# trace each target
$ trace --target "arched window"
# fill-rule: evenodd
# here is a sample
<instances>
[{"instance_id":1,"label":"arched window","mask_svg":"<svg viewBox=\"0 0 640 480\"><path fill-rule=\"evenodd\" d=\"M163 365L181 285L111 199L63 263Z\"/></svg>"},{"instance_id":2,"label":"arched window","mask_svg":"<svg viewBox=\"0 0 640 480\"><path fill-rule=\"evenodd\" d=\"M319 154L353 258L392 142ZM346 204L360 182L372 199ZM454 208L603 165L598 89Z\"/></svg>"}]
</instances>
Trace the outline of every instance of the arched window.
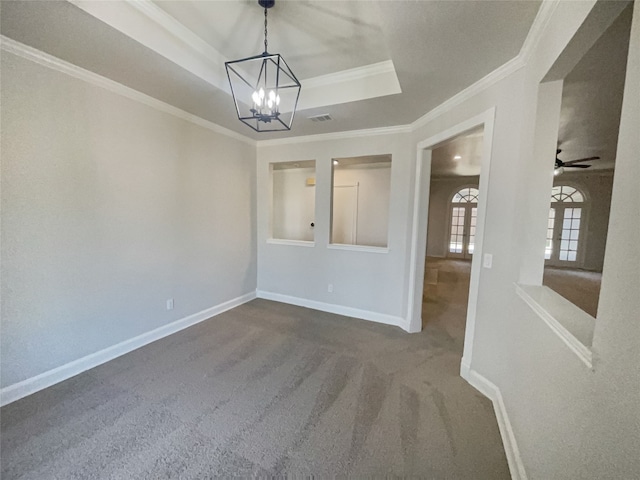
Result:
<instances>
[{"instance_id":1,"label":"arched window","mask_svg":"<svg viewBox=\"0 0 640 480\"><path fill-rule=\"evenodd\" d=\"M450 228L450 238L448 252L448 257L466 258L470 258L474 252L477 214L478 189L474 187L466 187L457 191L453 196L451 201Z\"/></svg>"},{"instance_id":2,"label":"arched window","mask_svg":"<svg viewBox=\"0 0 640 480\"><path fill-rule=\"evenodd\" d=\"M553 187L551 195L551 205L549 213L545 258L549 264L574 264L579 261L582 244L580 233L584 223L584 208L585 196L579 189L566 185Z\"/></svg>"}]
</instances>

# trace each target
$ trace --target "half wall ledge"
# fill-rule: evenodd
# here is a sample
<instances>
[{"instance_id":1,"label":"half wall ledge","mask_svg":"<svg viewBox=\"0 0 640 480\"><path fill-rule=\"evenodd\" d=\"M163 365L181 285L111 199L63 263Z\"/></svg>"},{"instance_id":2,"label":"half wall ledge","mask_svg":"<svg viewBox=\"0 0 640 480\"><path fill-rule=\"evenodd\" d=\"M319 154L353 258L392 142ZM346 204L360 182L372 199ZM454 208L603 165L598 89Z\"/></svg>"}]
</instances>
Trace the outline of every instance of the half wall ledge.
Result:
<instances>
[{"instance_id":1,"label":"half wall ledge","mask_svg":"<svg viewBox=\"0 0 640 480\"><path fill-rule=\"evenodd\" d=\"M588 314L572 303L548 287L540 285L527 285L515 283L516 292L525 302L551 329L589 369L593 369L593 361L592 344L595 325L595 318Z\"/></svg>"}]
</instances>

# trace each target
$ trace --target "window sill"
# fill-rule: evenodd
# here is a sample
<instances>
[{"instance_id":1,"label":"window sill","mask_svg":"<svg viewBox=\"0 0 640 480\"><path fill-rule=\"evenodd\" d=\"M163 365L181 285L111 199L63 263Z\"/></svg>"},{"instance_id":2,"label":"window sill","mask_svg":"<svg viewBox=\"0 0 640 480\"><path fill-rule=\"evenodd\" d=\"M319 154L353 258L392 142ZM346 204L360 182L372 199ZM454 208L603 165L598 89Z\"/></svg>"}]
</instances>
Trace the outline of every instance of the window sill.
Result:
<instances>
[{"instance_id":1,"label":"window sill","mask_svg":"<svg viewBox=\"0 0 640 480\"><path fill-rule=\"evenodd\" d=\"M310 247L315 247L315 242L313 241L294 240L278 239L271 238L267 239L266 243L270 244L283 245L291 246Z\"/></svg>"},{"instance_id":2,"label":"window sill","mask_svg":"<svg viewBox=\"0 0 640 480\"><path fill-rule=\"evenodd\" d=\"M525 285L516 283L516 292L551 329L580 359L589 369L593 368L592 342L595 325L595 319L575 305L546 286Z\"/></svg>"},{"instance_id":3,"label":"window sill","mask_svg":"<svg viewBox=\"0 0 640 480\"><path fill-rule=\"evenodd\" d=\"M341 244L328 244L327 247L328 249L341 250L355 251L373 253L385 254L389 253L389 247L380 247L359 245Z\"/></svg>"}]
</instances>

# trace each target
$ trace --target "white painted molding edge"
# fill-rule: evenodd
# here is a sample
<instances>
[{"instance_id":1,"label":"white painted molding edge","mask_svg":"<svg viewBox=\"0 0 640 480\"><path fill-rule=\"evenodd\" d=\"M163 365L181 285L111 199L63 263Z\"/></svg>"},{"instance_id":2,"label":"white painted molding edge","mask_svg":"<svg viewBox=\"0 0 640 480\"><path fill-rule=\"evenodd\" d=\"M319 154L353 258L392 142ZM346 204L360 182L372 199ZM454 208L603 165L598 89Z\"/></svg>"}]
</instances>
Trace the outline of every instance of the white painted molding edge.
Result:
<instances>
[{"instance_id":1,"label":"white painted molding edge","mask_svg":"<svg viewBox=\"0 0 640 480\"><path fill-rule=\"evenodd\" d=\"M399 327L407 331L405 318L395 316L334 304L327 303L261 290L257 290L257 297L264 299L303 307L326 312L375 322Z\"/></svg>"},{"instance_id":2,"label":"white painted molding edge","mask_svg":"<svg viewBox=\"0 0 640 480\"><path fill-rule=\"evenodd\" d=\"M525 64L528 63L535 48L542 37L552 16L560 2L560 0L543 0L532 25L520 51L519 56Z\"/></svg>"},{"instance_id":3,"label":"white painted molding edge","mask_svg":"<svg viewBox=\"0 0 640 480\"><path fill-rule=\"evenodd\" d=\"M512 426L499 388L494 384L474 370L468 365L463 357L461 365L461 376L472 386L492 401L505 451L511 476L513 480L527 480L526 471L520 453Z\"/></svg>"},{"instance_id":4,"label":"white painted molding edge","mask_svg":"<svg viewBox=\"0 0 640 480\"><path fill-rule=\"evenodd\" d=\"M543 0L542 3L520 51L517 56L508 61L468 87L425 114L411 124L412 131L421 127L469 99L522 68L526 65L529 60L534 48L542 37L551 18L560 0Z\"/></svg>"},{"instance_id":5,"label":"white painted molding edge","mask_svg":"<svg viewBox=\"0 0 640 480\"><path fill-rule=\"evenodd\" d=\"M327 244L327 249L353 251L370 253L383 254L388 254L390 250L388 247L381 247L362 245L340 244Z\"/></svg>"},{"instance_id":6,"label":"white painted molding edge","mask_svg":"<svg viewBox=\"0 0 640 480\"><path fill-rule=\"evenodd\" d=\"M395 68L391 59L380 62L363 66L305 79L303 80L305 88L331 87L338 83L347 82L357 80L362 80L374 76L391 73L395 74Z\"/></svg>"},{"instance_id":7,"label":"white painted molding edge","mask_svg":"<svg viewBox=\"0 0 640 480\"><path fill-rule=\"evenodd\" d=\"M412 132L424 126L435 119L478 94L524 67L525 63L519 55L512 59L488 74L473 84L447 100L424 115L413 122L411 125Z\"/></svg>"},{"instance_id":8,"label":"white painted molding edge","mask_svg":"<svg viewBox=\"0 0 640 480\"><path fill-rule=\"evenodd\" d=\"M395 126L356 130L301 136L257 141L258 148L303 143L322 141L346 139L394 134L411 133L411 125L401 125Z\"/></svg>"},{"instance_id":9,"label":"white painted molding edge","mask_svg":"<svg viewBox=\"0 0 640 480\"><path fill-rule=\"evenodd\" d=\"M219 134L235 139L255 147L257 142L250 138L180 109L148 95L90 71L82 68L0 34L0 49L17 56L78 79L138 102L162 112L169 114Z\"/></svg>"},{"instance_id":10,"label":"white painted molding edge","mask_svg":"<svg viewBox=\"0 0 640 480\"><path fill-rule=\"evenodd\" d=\"M335 140L346 138L372 136L386 134L411 133L439 117L469 99L524 67L529 60L534 48L542 37L550 20L558 5L560 0L543 0L539 10L518 55L505 63L457 94L442 103L414 121L411 124L362 130L358 130L267 140L257 141L258 147L263 147L319 141Z\"/></svg>"},{"instance_id":11,"label":"white painted molding edge","mask_svg":"<svg viewBox=\"0 0 640 480\"><path fill-rule=\"evenodd\" d=\"M294 246L304 247L311 248L315 247L315 241L292 240L272 238L268 238L266 241L267 244L281 245Z\"/></svg>"},{"instance_id":12,"label":"white painted molding edge","mask_svg":"<svg viewBox=\"0 0 640 480\"><path fill-rule=\"evenodd\" d=\"M542 36L550 19L560 0L544 0L518 55L473 84L444 102L410 124L386 127L319 134L257 141L177 108L135 90L23 44L22 44L0 34L0 46L6 51L120 94L218 133L229 136L254 146L263 147L331 140L405 133L411 133L426 124L523 67L529 59L534 47ZM366 74L378 74L386 72L390 66L383 63L363 67L363 72L349 72L349 76L361 77ZM211 58L211 51L203 52L199 41L182 37L180 39L201 54L208 53ZM146 2L135 8L157 22L157 15L149 15L154 8ZM174 35L180 34L174 25L169 25L165 22L159 22L163 28ZM322 85L326 80L319 80Z\"/></svg>"},{"instance_id":13,"label":"white painted molding edge","mask_svg":"<svg viewBox=\"0 0 640 480\"><path fill-rule=\"evenodd\" d=\"M175 321L171 323L116 344L43 373L0 389L0 406L3 406L56 384L153 342L163 338L248 302L256 298L256 292L254 291Z\"/></svg>"},{"instance_id":14,"label":"white painted molding edge","mask_svg":"<svg viewBox=\"0 0 640 480\"><path fill-rule=\"evenodd\" d=\"M593 355L592 350L581 342L542 305L538 302L518 284L516 282L516 293L550 328L569 348L589 369L593 369Z\"/></svg>"}]
</instances>

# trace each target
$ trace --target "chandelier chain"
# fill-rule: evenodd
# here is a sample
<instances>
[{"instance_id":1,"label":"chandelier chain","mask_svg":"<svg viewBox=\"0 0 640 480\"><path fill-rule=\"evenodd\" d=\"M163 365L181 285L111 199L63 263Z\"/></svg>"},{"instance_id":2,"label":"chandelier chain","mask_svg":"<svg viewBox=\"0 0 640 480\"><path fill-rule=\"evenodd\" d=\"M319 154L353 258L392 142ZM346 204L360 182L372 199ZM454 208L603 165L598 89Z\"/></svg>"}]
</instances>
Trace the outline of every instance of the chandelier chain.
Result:
<instances>
[{"instance_id":1,"label":"chandelier chain","mask_svg":"<svg viewBox=\"0 0 640 480\"><path fill-rule=\"evenodd\" d=\"M268 50L267 31L267 8L265 8L264 11L264 18L265 16L264 23L264 51L266 54Z\"/></svg>"}]
</instances>

